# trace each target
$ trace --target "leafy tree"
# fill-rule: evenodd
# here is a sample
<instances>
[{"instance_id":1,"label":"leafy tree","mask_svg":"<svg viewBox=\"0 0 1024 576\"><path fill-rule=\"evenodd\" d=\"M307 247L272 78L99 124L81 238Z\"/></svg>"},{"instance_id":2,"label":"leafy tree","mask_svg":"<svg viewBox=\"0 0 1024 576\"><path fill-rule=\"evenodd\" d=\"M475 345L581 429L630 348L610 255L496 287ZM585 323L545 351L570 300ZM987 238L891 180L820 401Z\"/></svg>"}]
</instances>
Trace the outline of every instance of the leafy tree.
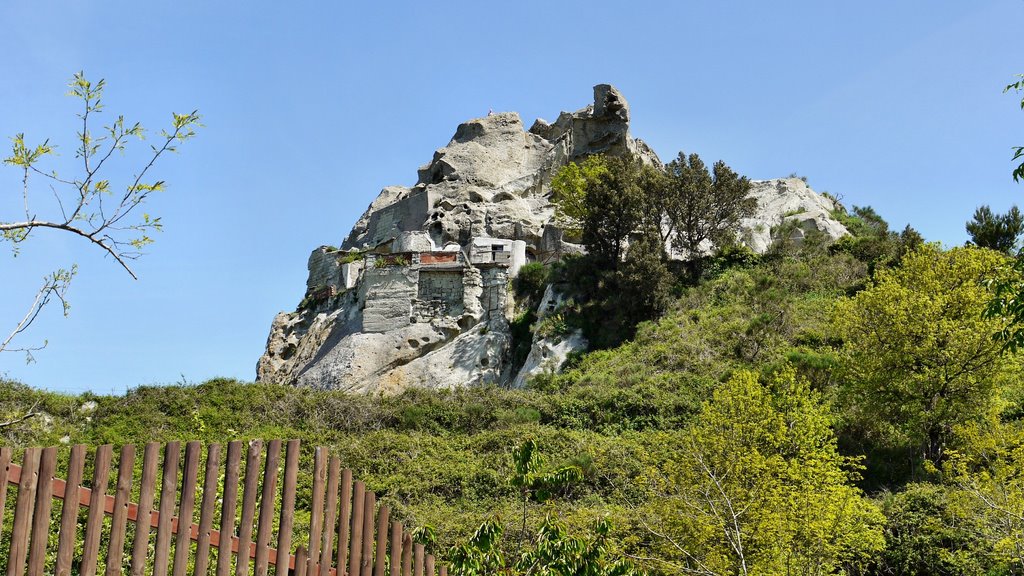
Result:
<instances>
[{"instance_id":1,"label":"leafy tree","mask_svg":"<svg viewBox=\"0 0 1024 576\"><path fill-rule=\"evenodd\" d=\"M663 490L662 498L651 498L649 509L656 523L648 529L663 545L656 550L666 571L706 574L733 574L834 573L846 567L859 564L883 546L880 511L850 483L856 478L857 461L839 454L831 427L833 419L823 401L789 368L773 376L765 386L754 373L741 370L715 391L692 426L681 434L664 434L661 468L646 480Z\"/></svg>"},{"instance_id":2,"label":"leafy tree","mask_svg":"<svg viewBox=\"0 0 1024 576\"><path fill-rule=\"evenodd\" d=\"M595 155L585 158L581 163L571 162L561 169L553 176L551 185L554 192L555 212L556 222L567 231L574 235L582 234L583 226L590 209L587 196L588 187L595 185L603 175L608 172L606 157L601 155Z\"/></svg>"},{"instance_id":3,"label":"leafy tree","mask_svg":"<svg viewBox=\"0 0 1024 576\"><path fill-rule=\"evenodd\" d=\"M697 154L684 155L681 151L677 157L666 166L668 174L664 204L666 217L674 233L674 244L678 248L685 251L693 262L698 261L703 243L710 241L720 246L734 243L740 220L753 214L757 207L757 200L749 196L750 184L748 179L737 174L722 161L716 162L710 172Z\"/></svg>"},{"instance_id":4,"label":"leafy tree","mask_svg":"<svg viewBox=\"0 0 1024 576\"><path fill-rule=\"evenodd\" d=\"M1024 255L1019 255L1009 272L1000 278L991 278L987 281L995 294L985 310L986 318L1005 318L1008 324L993 336L1004 344L1004 348L1014 351L1024 347ZM1024 75L1018 75L1021 79L1006 86L1003 93L1012 90L1019 92L1024 91ZM1015 183L1024 179L1024 160L1012 172ZM1013 161L1024 159L1024 146L1014 147ZM1024 97L1019 104L1024 111Z\"/></svg>"},{"instance_id":5,"label":"leafy tree","mask_svg":"<svg viewBox=\"0 0 1024 576\"><path fill-rule=\"evenodd\" d=\"M490 520L481 525L468 542L455 548L451 556L451 573L455 576L490 576L494 575L523 576L529 575L548 576L640 576L644 573L628 561L610 558L608 539L610 527L606 521L599 521L595 527L595 537L587 538L570 536L565 526L549 516L542 525L531 547L517 559L509 562L500 551L501 525Z\"/></svg>"},{"instance_id":6,"label":"leafy tree","mask_svg":"<svg viewBox=\"0 0 1024 576\"><path fill-rule=\"evenodd\" d=\"M80 71L71 78L69 95L81 100L81 128L76 137L75 157L81 161L81 171L71 177L42 167L43 160L56 153L57 147L46 140L38 144L28 144L23 134L14 135L11 155L3 161L21 172L23 214L13 218L0 216L0 241L9 242L14 253L37 231L48 230L63 232L80 238L99 251L113 258L132 278L136 277L127 262L140 256L143 248L153 241L150 234L161 229L160 218L139 211L150 195L165 189L165 181L149 179L149 172L161 157L176 150L178 145L192 138L201 119L196 111L186 114L173 114L170 128L159 132L139 170L118 185L108 179L108 162L115 153L125 153L130 141L144 138L147 132L140 123L127 122L122 115L96 133L94 129L95 116L104 110L102 99L105 81L91 82ZM28 355L44 346L11 347L12 341L28 329L43 309L52 301L61 301L66 316L69 309L65 295L78 267L72 265L47 275L26 313L7 336L0 340L0 351L22 351ZM30 183L35 179L42 179L55 202L40 212Z\"/></svg>"},{"instance_id":7,"label":"leafy tree","mask_svg":"<svg viewBox=\"0 0 1024 576\"><path fill-rule=\"evenodd\" d=\"M951 576L1000 573L991 555L991 547L983 536L983 522L966 511L963 500L965 493L958 488L928 483L910 483L901 492L884 494L881 499L882 508L886 516L885 534L886 548L877 558L874 573L891 574Z\"/></svg>"},{"instance_id":8,"label":"leafy tree","mask_svg":"<svg viewBox=\"0 0 1024 576\"><path fill-rule=\"evenodd\" d=\"M843 402L854 422L859 422L888 439L914 447L921 458L937 464L942 458L953 427L980 417L990 409L1001 386L1019 377L1019 364L1014 357L1001 355L1000 345L990 337L1004 324L1001 320L981 318L989 294L979 280L995 273L1006 261L1005 256L991 250L967 247L946 251L928 243L905 257L898 268L878 270L866 289L836 304L834 319L843 341L842 352L844 369Z\"/></svg>"},{"instance_id":9,"label":"leafy tree","mask_svg":"<svg viewBox=\"0 0 1024 576\"><path fill-rule=\"evenodd\" d=\"M525 551L528 503L532 500L545 501L557 492L582 479L582 471L577 466L565 466L545 472L537 441L530 437L513 449L512 458L513 471L509 480L512 486L518 489L523 506L522 529L515 558L509 559L502 552L500 541L503 531L501 524L494 520L485 521L467 542L455 547L451 554L452 574L460 576L482 576L496 574L519 575L537 574L556 576L638 576L642 573L631 564L621 560L614 561L609 558L608 536L610 529L608 522L603 520L596 524L593 539L569 536L566 527L548 515Z\"/></svg>"},{"instance_id":10,"label":"leafy tree","mask_svg":"<svg viewBox=\"0 0 1024 576\"><path fill-rule=\"evenodd\" d=\"M647 192L643 186L647 179L641 175L654 168L644 166L638 158L611 156L590 156L581 164L571 163L559 171L551 182L555 192L556 216L570 232L578 230L583 244L600 265L613 269L617 269L627 246L630 235L637 231L644 221L645 196Z\"/></svg>"},{"instance_id":11,"label":"leafy tree","mask_svg":"<svg viewBox=\"0 0 1024 576\"><path fill-rule=\"evenodd\" d=\"M663 243L658 235L653 233L646 233L633 240L626 253L625 259L616 276L619 292L618 297L614 299L624 323L623 328L631 338L635 326L641 322L658 318L667 310L671 299L671 290L675 280L666 263L666 256Z\"/></svg>"},{"instance_id":12,"label":"leafy tree","mask_svg":"<svg viewBox=\"0 0 1024 576\"><path fill-rule=\"evenodd\" d=\"M1024 574L1024 426L1022 421L1003 422L994 411L986 419L959 427L956 431L961 449L952 453L944 468L947 478L967 495L974 506L969 509L969 521L981 524L980 534L987 542L993 555L1003 566L1005 573Z\"/></svg>"},{"instance_id":13,"label":"leafy tree","mask_svg":"<svg viewBox=\"0 0 1024 576\"><path fill-rule=\"evenodd\" d=\"M896 266L905 255L922 244L924 240L920 233L908 224L900 234L890 229L889 225L871 206L853 206L850 213L841 205L831 214L847 228L851 235L842 237L829 247L831 253L847 253L868 265L869 272L873 273L876 268Z\"/></svg>"},{"instance_id":14,"label":"leafy tree","mask_svg":"<svg viewBox=\"0 0 1024 576\"><path fill-rule=\"evenodd\" d=\"M1014 154L1012 161L1022 160L1020 164L1015 168L1012 174L1015 181L1019 181L1024 178L1024 146L1017 146L1013 148ZM1024 75L1017 75L1021 79L1004 87L1004 93L1012 90L1016 92L1024 92ZM1021 110L1024 110L1024 98L1022 98L1020 104Z\"/></svg>"},{"instance_id":15,"label":"leafy tree","mask_svg":"<svg viewBox=\"0 0 1024 576\"><path fill-rule=\"evenodd\" d=\"M521 444L515 447L512 454L513 473L510 479L511 485L518 489L522 504L522 523L521 542L526 536L528 505L531 500L542 502L550 498L555 492L565 489L571 484L582 480L582 471L576 466L564 466L553 470L543 471L544 460L539 451L539 447L535 439L528 438Z\"/></svg>"},{"instance_id":16,"label":"leafy tree","mask_svg":"<svg viewBox=\"0 0 1024 576\"><path fill-rule=\"evenodd\" d=\"M966 222L966 230L970 234L972 243L977 246L992 249L1009 255L1017 248L1021 234L1024 233L1024 216L1016 206L1012 206L1005 214L995 214L988 205L982 205L976 209L971 222Z\"/></svg>"}]
</instances>

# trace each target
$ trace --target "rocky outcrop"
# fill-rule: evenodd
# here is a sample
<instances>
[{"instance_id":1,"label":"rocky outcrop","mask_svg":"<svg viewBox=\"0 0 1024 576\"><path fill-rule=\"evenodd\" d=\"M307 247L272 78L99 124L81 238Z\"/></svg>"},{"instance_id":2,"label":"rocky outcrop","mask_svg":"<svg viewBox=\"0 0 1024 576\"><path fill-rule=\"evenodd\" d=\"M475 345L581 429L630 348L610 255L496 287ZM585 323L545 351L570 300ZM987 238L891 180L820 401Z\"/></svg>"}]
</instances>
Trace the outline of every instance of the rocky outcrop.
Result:
<instances>
[{"instance_id":1,"label":"rocky outcrop","mask_svg":"<svg viewBox=\"0 0 1024 576\"><path fill-rule=\"evenodd\" d=\"M552 124L538 118L527 131L517 113L497 113L460 124L449 143L418 170L416 185L385 187L352 228L340 250L321 246L310 255L306 295L295 312L281 313L274 319L266 349L257 366L257 379L319 388L392 393L411 386L443 388L481 384L523 385L529 376L560 367L569 353L587 346L581 335L572 334L535 341L524 367L511 366L511 334L509 323L515 307L508 286L526 260L551 260L583 249L565 240L555 223L549 180L566 163L591 154L631 154L654 166L662 166L655 152L629 132L630 110L625 97L610 85L595 86L593 103L575 112L562 112ZM797 179L754 182L753 192L759 202L758 214L744 223L746 241L760 253L770 244L772 230L785 220L796 220L795 235L816 229L834 238L846 232L829 215L834 206ZM542 306L551 306L551 290Z\"/></svg>"},{"instance_id":2,"label":"rocky outcrop","mask_svg":"<svg viewBox=\"0 0 1024 576\"><path fill-rule=\"evenodd\" d=\"M845 227L831 215L838 207L833 200L814 191L800 178L752 181L750 194L759 201L756 214L741 223L743 241L755 252L764 253L773 241L773 230L776 235L782 231L791 235L792 239L799 243L809 234L817 232L827 239L834 240L848 233ZM791 223L796 225L785 229L779 225Z\"/></svg>"}]
</instances>

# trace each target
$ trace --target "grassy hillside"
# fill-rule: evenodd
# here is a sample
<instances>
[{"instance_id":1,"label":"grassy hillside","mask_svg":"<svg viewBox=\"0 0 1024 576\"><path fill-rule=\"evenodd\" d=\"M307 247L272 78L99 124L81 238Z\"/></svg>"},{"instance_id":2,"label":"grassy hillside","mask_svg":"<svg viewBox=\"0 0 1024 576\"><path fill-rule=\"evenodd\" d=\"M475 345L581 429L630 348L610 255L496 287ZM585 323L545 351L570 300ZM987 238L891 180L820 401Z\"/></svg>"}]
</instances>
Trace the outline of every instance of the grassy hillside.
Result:
<instances>
[{"instance_id":1,"label":"grassy hillside","mask_svg":"<svg viewBox=\"0 0 1024 576\"><path fill-rule=\"evenodd\" d=\"M928 266L998 265L1000 257L978 250L944 252L934 247L915 248L900 236L854 218L860 235L831 246L810 241L801 246L778 246L765 257L725 255L707 263L701 282L678 285L668 314L639 326L634 339L616 348L587 353L561 374L537 377L526 390L483 388L449 391L412 390L395 397L361 396L216 379L201 384L139 387L122 396L64 395L39 391L15 382L0 382L0 422L34 408L43 415L0 429L0 442L6 445L96 444L196 439L208 442L253 438L301 438L307 461L315 444L328 446L411 525L435 527L442 550L466 539L481 522L497 518L508 534L518 534L519 494L510 484L512 449L526 438L537 439L550 467L576 465L584 477L545 503L530 506L529 523L536 529L546 514L557 515L582 534L603 518L611 521L614 548L659 574L704 567L715 573L730 573L729 529L691 513L712 501L697 490L709 478L724 483L731 502L747 501L748 558L771 574L788 561L826 573L921 574L1020 573L1013 554L1018 525L1002 530L980 499L999 465L1010 493L1019 488L1022 456L1012 451L1020 434L1021 373L1014 357L996 354L983 365L974 366L969 386L988 395L963 397L985 408L964 418L940 422L944 451L937 457L921 452L917 434L888 410L904 400L880 398L878 412L866 413L870 355L883 356L885 341L873 349L843 312L868 318L860 294L877 294L891 283L912 282L902 298L935 302L956 290L903 273L905 259ZM910 332L904 350L909 374L925 374L936 358L916 353L930 337L922 306L904 322ZM829 517L843 526L814 526L814 521ZM965 315L980 302L961 301ZM944 397L957 398L952 381ZM943 355L956 346L939 343ZM951 313L949 302L935 313Z\"/></svg>"}]
</instances>

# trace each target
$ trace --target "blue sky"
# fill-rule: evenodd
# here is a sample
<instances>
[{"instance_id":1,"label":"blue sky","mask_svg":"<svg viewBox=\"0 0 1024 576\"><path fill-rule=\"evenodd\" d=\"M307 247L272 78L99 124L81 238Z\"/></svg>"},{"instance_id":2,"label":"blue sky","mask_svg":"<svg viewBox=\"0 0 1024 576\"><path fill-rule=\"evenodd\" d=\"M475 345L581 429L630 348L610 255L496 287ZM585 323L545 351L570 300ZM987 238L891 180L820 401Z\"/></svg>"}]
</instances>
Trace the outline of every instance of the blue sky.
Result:
<instances>
[{"instance_id":1,"label":"blue sky","mask_svg":"<svg viewBox=\"0 0 1024 576\"><path fill-rule=\"evenodd\" d=\"M78 239L40 231L15 259L0 253L0 333L17 322L42 276L55 267L79 263L68 319L49 309L20 343L50 342L31 365L17 354L0 354L0 372L42 389L120 393L131 386L224 376L251 380L274 314L294 308L303 295L308 253L321 244L338 244L383 185L414 183L417 168L450 139L459 122L494 111L518 110L526 124L589 104L594 83L613 83L631 103L633 132L667 160L681 150L724 161L754 179L798 174L850 204L874 206L895 228L910 223L931 240L957 245L967 239L962 224L982 202L1001 211L1024 198L1024 186L1011 182L1010 147L1024 144L1024 117L1015 98L1000 92L1024 67L1019 37L1024 0L715 2L683 0L670 2L521 2L494 9L479 2L5 2L0 7L4 53L0 86L0 136L24 132L33 142L49 138L61 147L56 166L72 171L76 109L63 84L78 70L107 81L107 118L118 113L154 129L165 125L171 113L199 109L206 125L197 138L155 169L170 187L146 207L164 220L165 230L136 265L138 282ZM21 208L19 173L9 167L0 170L0 221L14 219ZM37 213L52 209L47 188L35 187ZM108 175L115 180L133 171L131 154Z\"/></svg>"}]
</instances>

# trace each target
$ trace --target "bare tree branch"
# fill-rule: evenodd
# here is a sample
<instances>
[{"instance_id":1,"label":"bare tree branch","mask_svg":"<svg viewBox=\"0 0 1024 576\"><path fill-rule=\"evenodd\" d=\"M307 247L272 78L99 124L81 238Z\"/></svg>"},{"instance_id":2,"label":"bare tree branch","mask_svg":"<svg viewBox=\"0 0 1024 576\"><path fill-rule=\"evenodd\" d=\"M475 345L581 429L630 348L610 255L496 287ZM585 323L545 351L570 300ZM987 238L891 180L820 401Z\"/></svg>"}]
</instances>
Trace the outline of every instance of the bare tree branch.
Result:
<instances>
[{"instance_id":1,"label":"bare tree branch","mask_svg":"<svg viewBox=\"0 0 1024 576\"><path fill-rule=\"evenodd\" d=\"M40 414L34 410L39 406L37 401L28 411L28 412L21 416L5 422L0 422L0 429L6 428L14 425L29 419Z\"/></svg>"},{"instance_id":2,"label":"bare tree branch","mask_svg":"<svg viewBox=\"0 0 1024 576\"><path fill-rule=\"evenodd\" d=\"M48 140L36 146L26 145L23 133L13 137L12 155L3 161L22 170L24 221L6 220L0 215L0 241L9 241L16 255L20 244L28 239L33 231L44 229L64 232L80 237L114 259L134 280L138 278L126 261L139 257L141 248L152 241L148 234L161 229L160 219L144 214L139 217L132 216L152 193L164 189L164 181L147 182L143 180L162 155L176 150L176 145L193 137L201 119L196 111L186 114L173 114L171 128L160 132L162 139L159 145L150 147L152 152L141 170L130 178L122 193L114 196L113 208L109 213L102 197L111 193L111 181L99 174L115 151L124 151L131 137L143 139L146 132L139 123L126 125L122 115L104 129L105 134L94 138L90 123L103 106L101 100L105 82L90 83L80 71L72 78L70 95L81 99L84 109L77 115L81 120L76 156L81 157L83 173L80 178L59 177L55 171L43 171L38 165L44 157L55 152ZM61 270L48 277L26 314L0 346L0 351L12 351L11 340L31 325L43 307L55 297L63 301L66 314L67 304L64 295L73 272ZM40 217L32 210L30 179L34 174L46 178L56 203L50 210L60 214ZM40 348L21 348L26 352Z\"/></svg>"}]
</instances>

